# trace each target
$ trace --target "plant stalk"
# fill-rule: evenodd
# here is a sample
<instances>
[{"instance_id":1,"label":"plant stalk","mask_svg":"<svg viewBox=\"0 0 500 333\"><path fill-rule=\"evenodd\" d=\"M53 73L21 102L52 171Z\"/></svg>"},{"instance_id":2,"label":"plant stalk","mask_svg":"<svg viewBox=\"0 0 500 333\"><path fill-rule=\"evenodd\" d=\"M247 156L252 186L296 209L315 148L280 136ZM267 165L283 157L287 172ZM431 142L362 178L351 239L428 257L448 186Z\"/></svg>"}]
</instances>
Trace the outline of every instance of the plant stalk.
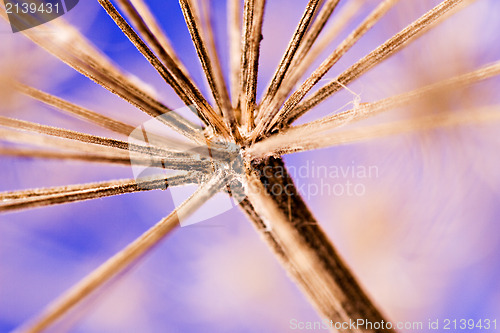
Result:
<instances>
[{"instance_id":1,"label":"plant stalk","mask_svg":"<svg viewBox=\"0 0 500 333\"><path fill-rule=\"evenodd\" d=\"M360 320L373 323L387 323L386 319L369 298L317 222L298 192L281 159L270 158L258 163L253 163L252 168L247 169L246 198L240 201L240 206L252 222L259 233L277 257L289 275L309 299L320 315L332 321L332 330L334 331L335 323L348 323ZM362 324L354 328L342 329L342 332L396 332L392 329L374 329Z\"/></svg>"}]
</instances>

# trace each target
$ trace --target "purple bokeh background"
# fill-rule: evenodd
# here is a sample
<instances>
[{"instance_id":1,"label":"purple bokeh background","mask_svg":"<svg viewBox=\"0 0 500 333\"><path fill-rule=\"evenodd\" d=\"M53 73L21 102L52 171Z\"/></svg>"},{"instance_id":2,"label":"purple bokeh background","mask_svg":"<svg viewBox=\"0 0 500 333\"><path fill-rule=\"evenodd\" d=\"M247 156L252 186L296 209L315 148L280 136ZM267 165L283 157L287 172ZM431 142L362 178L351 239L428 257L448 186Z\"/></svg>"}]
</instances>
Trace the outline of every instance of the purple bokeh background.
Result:
<instances>
[{"instance_id":1,"label":"purple bokeh background","mask_svg":"<svg viewBox=\"0 0 500 333\"><path fill-rule=\"evenodd\" d=\"M500 224L499 125L491 124L397 136L284 157L287 163L297 169L314 163L318 166L377 166L379 176L368 179L350 179L364 184L367 193L360 197L317 195L305 196L313 212L370 294L393 321L420 321L452 319L500 319ZM287 276L240 211L234 209L195 226L178 229L136 266L53 329L77 332L289 332L289 320L312 321L322 320ZM39 312L46 305L174 209L169 191L141 193L0 215L0 332L9 332ZM471 70L500 58L500 3L495 0L480 0L349 86L367 103ZM7 116L109 136L105 131L59 113L8 90L8 81L15 78L98 111L138 124L149 118L34 46L20 34L11 34L8 24L1 23L0 112ZM97 46L122 67L153 87L160 99L175 108L183 105L94 0L82 2L64 18L77 26ZM130 168L103 165L2 157L0 191L133 177ZM306 4L306 0L273 0L267 5L258 89L261 94L275 69ZM402 1L327 74L331 79L440 1ZM445 107L454 110L499 103L499 79L492 79L435 101L428 101L363 122L367 126ZM177 1L148 1L205 96L209 94ZM301 122L318 118L345 105L354 98L345 90L303 118ZM213 1L223 64L227 72L227 41L225 37L225 1ZM320 184L319 177L297 177L297 184ZM360 22L378 2L368 1L356 22ZM339 179L325 179L332 185Z\"/></svg>"}]
</instances>

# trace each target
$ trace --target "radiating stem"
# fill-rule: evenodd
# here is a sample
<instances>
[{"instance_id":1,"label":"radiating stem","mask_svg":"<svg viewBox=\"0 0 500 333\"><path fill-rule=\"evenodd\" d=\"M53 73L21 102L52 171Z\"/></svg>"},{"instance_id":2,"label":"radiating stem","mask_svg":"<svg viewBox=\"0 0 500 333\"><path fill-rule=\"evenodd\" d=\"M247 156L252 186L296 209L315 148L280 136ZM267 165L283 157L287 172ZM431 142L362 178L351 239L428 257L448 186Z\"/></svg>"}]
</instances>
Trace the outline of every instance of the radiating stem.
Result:
<instances>
[{"instance_id":1,"label":"radiating stem","mask_svg":"<svg viewBox=\"0 0 500 333\"><path fill-rule=\"evenodd\" d=\"M283 83L276 98L279 98L277 105L281 105L290 94L301 78L317 59L326 49L352 21L356 16L360 12L367 0L350 0L342 7L334 18L333 24L323 32L323 34L304 56L303 58L299 57L293 61L290 70ZM298 50L302 53L302 48Z\"/></svg>"},{"instance_id":2,"label":"radiating stem","mask_svg":"<svg viewBox=\"0 0 500 333\"><path fill-rule=\"evenodd\" d=\"M77 284L45 308L40 315L16 331L29 333L41 332L52 325L65 314L85 299L91 294L122 272L129 268L161 241L178 225L180 220L186 218L216 193L224 186L225 174L219 173L202 186L189 198L169 215L154 226L120 252L115 255L99 267L84 278Z\"/></svg>"},{"instance_id":3,"label":"radiating stem","mask_svg":"<svg viewBox=\"0 0 500 333\"><path fill-rule=\"evenodd\" d=\"M191 89L193 94L199 94L191 78L171 47L163 33L163 43L159 41L160 36L156 34L158 27L153 31L155 25L154 18L147 14L148 10L145 4L140 0L133 1L131 0L117 0L117 3L123 11L128 19L137 31L138 35L148 44L162 63L173 76L168 79L177 81L168 83L177 85L186 90ZM189 97L185 92L176 90L177 93L180 93L179 97L189 106ZM118 26L123 25L123 20L115 19ZM146 52L146 48L142 45L139 49L142 53ZM135 46L139 42L131 39ZM144 16L139 12L140 8L143 12ZM139 8L134 4L139 2ZM204 99L200 95L200 100ZM127 28L121 27L122 30Z\"/></svg>"},{"instance_id":4,"label":"radiating stem","mask_svg":"<svg viewBox=\"0 0 500 333\"><path fill-rule=\"evenodd\" d=\"M172 174L168 176L152 177L141 179L139 183L135 179L96 183L65 186L52 188L28 190L0 193L0 213L8 212L18 210L24 210L39 207L70 203L130 193L160 189L165 189L168 187L185 185L199 182L199 173L184 173L179 175Z\"/></svg>"},{"instance_id":5,"label":"radiating stem","mask_svg":"<svg viewBox=\"0 0 500 333\"><path fill-rule=\"evenodd\" d=\"M201 30L202 25L193 0L179 0L185 19L203 69L216 103L222 114L227 125L223 127L230 129L232 135L236 142L241 143L242 138L239 132L235 116L232 110L232 106L230 100L229 95L221 69L213 65L217 60L212 61L207 47L207 43ZM221 120L219 115L219 120Z\"/></svg>"},{"instance_id":6,"label":"radiating stem","mask_svg":"<svg viewBox=\"0 0 500 333\"><path fill-rule=\"evenodd\" d=\"M326 24L339 2L339 0L327 0L325 4L318 13L317 18L315 18L303 41L291 63L288 73L285 77L283 83L270 104L273 105L282 105L285 99L289 94L295 84L295 82L291 84L290 80L294 80L293 76L298 66L300 66L305 59L319 35L323 30ZM267 110L261 107L256 121L260 121L265 114Z\"/></svg>"},{"instance_id":7,"label":"radiating stem","mask_svg":"<svg viewBox=\"0 0 500 333\"><path fill-rule=\"evenodd\" d=\"M260 105L261 108L266 109L274 97L280 87L294 57L302 41L319 6L319 0L309 0L303 15L282 59L280 64L264 95L264 97Z\"/></svg>"},{"instance_id":8,"label":"radiating stem","mask_svg":"<svg viewBox=\"0 0 500 333\"><path fill-rule=\"evenodd\" d=\"M117 120L102 115L98 113L55 96L26 85L16 82L14 84L17 89L28 96L53 107L57 110L66 112L72 116L95 124L103 128L108 129L124 136L129 137L137 132L137 128L133 126ZM183 141L169 137L164 134L161 136L155 133L147 133L149 141L154 143L160 149L165 149L177 151L188 152L197 146L194 143ZM202 138L200 143L206 145L206 139ZM201 138L202 131L198 131L197 138ZM162 115L160 119L165 118Z\"/></svg>"},{"instance_id":9,"label":"radiating stem","mask_svg":"<svg viewBox=\"0 0 500 333\"><path fill-rule=\"evenodd\" d=\"M190 78L188 71L185 67L183 63L178 56L175 51L171 44L171 42L167 36L158 23L156 19L148 7L144 0L129 0L133 5L161 46L170 56L173 60L176 66L183 72L186 77Z\"/></svg>"},{"instance_id":10,"label":"radiating stem","mask_svg":"<svg viewBox=\"0 0 500 333\"><path fill-rule=\"evenodd\" d=\"M307 136L303 135L298 136L293 139L287 138L283 142L280 136L275 136L266 140L259 142L251 148L248 154L256 158L294 153L348 144L363 141L371 140L382 137L422 131L444 127L464 126L483 123L496 122L500 120L500 106L494 106L475 110L468 110L464 112L445 114L441 114L417 118L385 124L363 127L344 131L337 131L326 133L322 132Z\"/></svg>"},{"instance_id":11,"label":"radiating stem","mask_svg":"<svg viewBox=\"0 0 500 333\"><path fill-rule=\"evenodd\" d=\"M286 119L289 114L292 110L305 96L326 74L355 43L379 21L387 11L393 7L399 0L385 0L349 35L311 75L288 99L280 111L278 104L272 104L268 105L269 109L262 109L263 118L259 123L252 138L254 140L264 136L278 123Z\"/></svg>"},{"instance_id":12,"label":"radiating stem","mask_svg":"<svg viewBox=\"0 0 500 333\"><path fill-rule=\"evenodd\" d=\"M359 104L356 108L342 112L333 114L302 125L291 127L285 131L280 133L280 135L301 136L311 133L317 133L331 130L342 125L350 124L363 119L374 116L382 112L392 110L396 108L418 102L420 100L430 99L443 93L461 88L500 75L500 61L487 65L477 70L422 87L414 90L373 102Z\"/></svg>"},{"instance_id":13,"label":"radiating stem","mask_svg":"<svg viewBox=\"0 0 500 333\"><path fill-rule=\"evenodd\" d=\"M242 37L241 78L241 87L239 99L239 105L241 109L241 121L246 127L247 133L254 129L254 116L256 105L256 94L261 41L262 37L262 29L266 0L246 0L244 4L244 21Z\"/></svg>"},{"instance_id":14,"label":"radiating stem","mask_svg":"<svg viewBox=\"0 0 500 333\"><path fill-rule=\"evenodd\" d=\"M151 155L155 155L158 157L168 157L185 158L189 157L189 153L181 153L167 150L163 148L131 143L120 140L103 137L75 131L30 122L6 117L0 116L0 125L3 126L19 130L25 130L34 133L38 133L51 136L73 140L83 143L87 143L124 150Z\"/></svg>"},{"instance_id":15,"label":"radiating stem","mask_svg":"<svg viewBox=\"0 0 500 333\"><path fill-rule=\"evenodd\" d=\"M194 125L155 98L145 89L137 78L132 79L130 74L123 73L113 62L98 50L80 33L73 27L59 19L37 27L35 33L32 29L24 30L22 33L43 48L62 61L108 90L122 98L152 117L158 117L159 120L196 143L205 143L205 138ZM8 18L4 11L0 11L0 16L8 22ZM50 29L57 31L57 34L49 33Z\"/></svg>"},{"instance_id":16,"label":"radiating stem","mask_svg":"<svg viewBox=\"0 0 500 333\"><path fill-rule=\"evenodd\" d=\"M30 97L51 106L56 109L66 112L72 116L77 117L86 121L93 123L117 133L127 136L135 129L134 126L125 123L102 115L93 111L82 107L32 87L24 84L15 82L14 85L18 90Z\"/></svg>"},{"instance_id":17,"label":"radiating stem","mask_svg":"<svg viewBox=\"0 0 500 333\"><path fill-rule=\"evenodd\" d=\"M450 11L461 4L468 4L476 0L445 0L418 19L363 58L325 86L297 105L294 109L290 111L287 117L278 123L278 127L282 125L289 124L297 119L313 107L325 100L330 96L362 75L373 67L397 52L420 36L424 32L435 26L439 20L445 18Z\"/></svg>"},{"instance_id":18,"label":"radiating stem","mask_svg":"<svg viewBox=\"0 0 500 333\"><path fill-rule=\"evenodd\" d=\"M199 115L206 124L210 124L216 133L220 134L226 138L230 137L229 133L226 127L196 87L192 86L187 80L178 79L183 75L178 68L172 68L168 69L147 46L144 42L130 26L111 3L109 0L98 0L101 5L122 31L143 55L158 72L161 76L174 90L187 106L194 104ZM170 72L175 69L175 73ZM120 0L125 3L125 0ZM142 20L137 21L142 23Z\"/></svg>"},{"instance_id":19,"label":"radiating stem","mask_svg":"<svg viewBox=\"0 0 500 333\"><path fill-rule=\"evenodd\" d=\"M227 0L228 22L229 55L230 67L230 86L232 105L236 113L236 118L239 119L239 112L237 112L238 108L240 88L240 77L241 73L240 66L242 53L241 50L242 29L241 10L241 0Z\"/></svg>"},{"instance_id":20,"label":"radiating stem","mask_svg":"<svg viewBox=\"0 0 500 333\"><path fill-rule=\"evenodd\" d=\"M0 128L0 139L6 141L18 144L36 145L45 148L49 147L67 151L62 153L56 152L52 155L50 151L44 151L40 149L39 153L34 152L33 157L43 157L46 152L48 157L67 159L75 159L130 165L131 163L139 165L147 165L153 167L162 167L167 169L190 170L206 170L211 168L211 164L210 160L184 156L184 154L171 156L163 155L155 155L138 151L134 151L135 146L131 147L130 151L108 146L103 146L89 143L54 137L37 135L27 132L23 132L4 128ZM16 154L16 149L3 149L2 152L9 155ZM19 149L19 153L15 156L22 156L23 149Z\"/></svg>"}]
</instances>

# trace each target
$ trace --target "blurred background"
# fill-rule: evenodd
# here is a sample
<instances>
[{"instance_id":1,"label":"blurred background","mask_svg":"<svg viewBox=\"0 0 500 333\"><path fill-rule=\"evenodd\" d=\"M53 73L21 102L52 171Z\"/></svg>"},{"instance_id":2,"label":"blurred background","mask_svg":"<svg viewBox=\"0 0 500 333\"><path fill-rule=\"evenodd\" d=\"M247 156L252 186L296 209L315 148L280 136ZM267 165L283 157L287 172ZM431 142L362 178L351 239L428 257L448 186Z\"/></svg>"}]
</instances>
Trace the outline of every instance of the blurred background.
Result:
<instances>
[{"instance_id":1,"label":"blurred background","mask_svg":"<svg viewBox=\"0 0 500 333\"><path fill-rule=\"evenodd\" d=\"M393 322L424 322L424 330L429 320L496 319L500 326L500 154L499 124L484 124L433 130L285 156L299 189L317 218L369 294ZM291 319L304 322L322 320L291 281L237 207L200 224L178 229L136 266L65 319L52 331L94 332L289 332ZM0 215L0 332L9 332L39 312L42 308L174 209L169 190L134 194ZM500 59L500 2L493 0L478 0L349 86L365 102L374 101L464 73ZM138 125L148 117L46 53L2 21L0 25L0 111L1 115L107 136L112 134L57 112L13 91L11 81L18 80L97 111ZM102 51L142 82L170 107L182 107L182 103L95 1L83 1L63 18L74 25ZM134 177L130 168L83 163L0 157L1 191ZM450 91L362 122L363 126L434 113L472 112L476 107L500 104L500 80L496 78L455 91ZM308 1L304 0L268 0L264 25L258 90L261 95L273 74ZM438 3L434 0L401 1L330 71L330 80ZM177 0L147 1L205 96L209 93ZM218 45L224 69L228 73L226 5L224 0L211 0ZM342 91L299 120L301 124L345 107L354 97L349 91ZM380 1L359 1L359 11L317 62L316 67ZM320 167L377 170L366 177L315 174ZM361 186L362 194L352 195L313 190L349 183ZM336 14L355 0L341 0ZM329 24L339 18L334 14Z\"/></svg>"}]
</instances>

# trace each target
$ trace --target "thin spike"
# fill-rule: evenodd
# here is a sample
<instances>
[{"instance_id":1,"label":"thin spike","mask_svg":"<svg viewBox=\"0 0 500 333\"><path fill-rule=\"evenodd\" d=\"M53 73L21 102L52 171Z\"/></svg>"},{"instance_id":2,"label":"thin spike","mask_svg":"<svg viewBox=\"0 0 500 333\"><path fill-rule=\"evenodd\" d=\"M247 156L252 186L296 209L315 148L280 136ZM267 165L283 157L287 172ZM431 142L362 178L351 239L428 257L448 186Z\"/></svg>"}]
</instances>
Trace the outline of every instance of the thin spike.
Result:
<instances>
[{"instance_id":1,"label":"thin spike","mask_svg":"<svg viewBox=\"0 0 500 333\"><path fill-rule=\"evenodd\" d=\"M301 86L298 90L293 93L288 99L280 111L279 105L270 105L268 110L263 109L263 118L257 126L252 139L254 141L268 134L271 129L278 123L283 121L291 111L305 96L326 74L348 50L386 14L399 0L385 0L350 34L314 72Z\"/></svg>"},{"instance_id":2,"label":"thin spike","mask_svg":"<svg viewBox=\"0 0 500 333\"><path fill-rule=\"evenodd\" d=\"M130 157L124 156L110 156L109 154L95 153L64 152L50 150L36 149L10 148L5 148L0 146L0 155L15 157L48 159L52 159L68 161L77 161L95 163L108 163L112 165L124 166L131 167ZM140 160L137 158L133 161L137 165L149 166L151 163L151 159L146 159Z\"/></svg>"},{"instance_id":3,"label":"thin spike","mask_svg":"<svg viewBox=\"0 0 500 333\"><path fill-rule=\"evenodd\" d=\"M362 9L367 0L351 0L343 6L335 17L334 23L323 34L304 56L300 61L299 56L295 59L290 68L289 72L285 78L281 88L275 97L279 100L275 103L278 105L282 105L300 80L306 72L326 49L353 20Z\"/></svg>"},{"instance_id":4,"label":"thin spike","mask_svg":"<svg viewBox=\"0 0 500 333\"><path fill-rule=\"evenodd\" d=\"M120 252L115 255L83 279L64 294L46 307L40 315L20 328L18 332L40 332L46 329L52 325L65 314L85 299L92 293L134 264L151 250L171 232L178 225L180 220L186 218L221 189L225 182L225 174L219 173L204 184L189 198L180 206Z\"/></svg>"},{"instance_id":5,"label":"thin spike","mask_svg":"<svg viewBox=\"0 0 500 333\"><path fill-rule=\"evenodd\" d=\"M221 59L218 52L216 42L214 28L214 18L212 15L211 4L210 0L192 0L194 1L192 3L198 7L198 1L200 1L201 5L200 8L204 19L199 21L204 23L203 28L200 32L206 41L206 45L209 55L210 55L208 59L213 59L212 64L213 64L214 78L219 90L221 91L222 105L222 114L227 125L230 129L233 137L237 143L242 144L243 139L238 127L238 122L235 110L232 106L231 100L225 78L223 74ZM194 12L196 13L196 7ZM203 38L201 40L203 43Z\"/></svg>"},{"instance_id":6,"label":"thin spike","mask_svg":"<svg viewBox=\"0 0 500 333\"><path fill-rule=\"evenodd\" d=\"M260 55L260 46L262 38L262 29L266 0L246 0L244 6L244 24L242 48L241 69L241 87L239 100L239 104L241 109L242 123L246 125L247 132L251 132L255 126L254 115L256 108L256 97L259 59Z\"/></svg>"},{"instance_id":7,"label":"thin spike","mask_svg":"<svg viewBox=\"0 0 500 333\"><path fill-rule=\"evenodd\" d=\"M14 84L17 89L24 94L45 104L49 105L58 110L66 112L70 115L98 125L113 132L127 136L135 130L134 126L125 123L102 115L98 113L74 104L50 94L21 83L15 82Z\"/></svg>"},{"instance_id":8,"label":"thin spike","mask_svg":"<svg viewBox=\"0 0 500 333\"><path fill-rule=\"evenodd\" d=\"M81 152L96 153L106 153L112 156L126 156L128 153L120 149L92 144L89 143L40 135L3 128L0 128L0 140L21 144L33 145L41 147L49 147L61 149L68 149Z\"/></svg>"},{"instance_id":9,"label":"thin spike","mask_svg":"<svg viewBox=\"0 0 500 333\"><path fill-rule=\"evenodd\" d=\"M325 86L315 93L297 105L284 120L280 121L277 126L290 124L312 108L325 100L330 96L361 76L373 67L399 51L431 28L436 26L436 24L455 8L464 8L460 4L467 5L475 0L445 0L422 16L400 32L378 47L368 55L363 58Z\"/></svg>"},{"instance_id":10,"label":"thin spike","mask_svg":"<svg viewBox=\"0 0 500 333\"><path fill-rule=\"evenodd\" d=\"M56 205L83 201L129 193L162 189L169 187L197 183L199 182L201 174L185 173L166 176L164 175L157 177L151 177L148 179L142 179L139 185L135 179L120 180L116 181L74 185L59 187L18 191L12 192L0 193L0 211L2 213Z\"/></svg>"},{"instance_id":11,"label":"thin spike","mask_svg":"<svg viewBox=\"0 0 500 333\"><path fill-rule=\"evenodd\" d=\"M158 41L167 54L169 54L176 66L176 67L180 69L186 77L192 81L188 71L179 57L172 46L170 39L168 38L166 34L160 26L144 0L129 0L133 5L147 26Z\"/></svg>"},{"instance_id":12,"label":"thin spike","mask_svg":"<svg viewBox=\"0 0 500 333\"><path fill-rule=\"evenodd\" d=\"M364 103L354 109L331 115L322 118L305 124L289 128L285 133L289 134L300 131L304 135L306 130L316 133L331 130L342 125L351 124L357 121L372 117L382 112L390 110L436 96L440 93L457 89L500 75L500 61L487 65L477 70L448 79L411 91L370 103Z\"/></svg>"},{"instance_id":13,"label":"thin spike","mask_svg":"<svg viewBox=\"0 0 500 333\"><path fill-rule=\"evenodd\" d=\"M238 120L240 117L239 107L240 81L241 83L240 77L241 73L240 69L242 53L241 50L242 28L241 23L241 0L227 0L228 20L229 57L230 65L230 86L232 105Z\"/></svg>"},{"instance_id":14,"label":"thin spike","mask_svg":"<svg viewBox=\"0 0 500 333\"><path fill-rule=\"evenodd\" d=\"M215 80L220 86L223 109L223 115L227 125L231 130L233 137L237 143L242 144L243 139L238 128L238 122L235 110L232 106L231 100L222 69L221 59L217 50L214 29L214 19L210 5L211 4L210 0L201 0L201 11L203 15L203 19L204 23L202 32L205 32L205 36L208 52L209 50L210 57L213 61Z\"/></svg>"},{"instance_id":15,"label":"thin spike","mask_svg":"<svg viewBox=\"0 0 500 333\"><path fill-rule=\"evenodd\" d=\"M477 110L468 110L464 112L449 114L442 114L423 117L403 121L399 121L388 124L377 125L338 132L324 133L312 135L308 137L301 136L291 141L289 137L284 143L279 136L272 137L266 140L256 143L247 154L256 158L262 158L266 156L281 155L343 145L362 141L366 141L382 137L397 135L446 127L462 126L500 121L500 106L493 106L484 108Z\"/></svg>"},{"instance_id":16,"label":"thin spike","mask_svg":"<svg viewBox=\"0 0 500 333\"><path fill-rule=\"evenodd\" d=\"M277 139L271 145L277 144L278 141L284 143L288 140L295 141L299 138L310 137L326 133L340 126L354 123L354 122L374 116L382 112L387 111L436 96L440 93L457 89L500 75L500 61L487 65L477 70L451 78L411 91L374 102L368 103L364 103L353 109L327 116L317 120L301 125L290 128L276 136L269 138L269 140Z\"/></svg>"},{"instance_id":17,"label":"thin spike","mask_svg":"<svg viewBox=\"0 0 500 333\"><path fill-rule=\"evenodd\" d=\"M144 3L140 3L138 8L135 4L137 1L142 2L142 0L117 0L117 3L136 30L139 38L143 39L151 48L159 59L177 81L177 84L189 89L193 90L194 94L199 93L196 88L194 83L172 48L167 40L162 43L157 36L150 25L155 23L147 21L145 17L155 20ZM148 11L149 14L144 17L139 10L139 8ZM190 98L185 95L179 97L184 101L188 101ZM136 45L139 50L144 54L144 52L141 48ZM167 48L163 46L168 44ZM119 22L114 21L119 25ZM167 37L163 34L162 34L165 38ZM157 25L156 28L160 29Z\"/></svg>"},{"instance_id":18,"label":"thin spike","mask_svg":"<svg viewBox=\"0 0 500 333\"><path fill-rule=\"evenodd\" d=\"M216 133L220 134L224 137L229 139L229 132L221 120L207 102L197 88L184 85L187 81L175 79L183 74L177 69L178 76L174 77L172 73L165 67L151 50L147 46L116 9L109 0L98 0L101 5L122 31L164 79L174 90L186 105L195 105L199 115L206 124L210 124ZM139 15L139 22L143 22ZM133 7L128 7L132 9Z\"/></svg>"},{"instance_id":19,"label":"thin spike","mask_svg":"<svg viewBox=\"0 0 500 333\"><path fill-rule=\"evenodd\" d=\"M230 101L229 92L226 87L224 74L223 73L221 61L217 47L214 28L214 24L212 15L211 0L202 1L198 0L193 0L194 13L199 13L199 24L201 40L204 41L208 54L208 58L212 61L214 76L216 80L220 80L222 82L224 91L221 95L221 98L227 98L223 103L225 106L229 105L230 112L233 112ZM223 116L220 112L219 114Z\"/></svg>"},{"instance_id":20,"label":"thin spike","mask_svg":"<svg viewBox=\"0 0 500 333\"><path fill-rule=\"evenodd\" d=\"M137 129L133 126L105 116L55 96L26 85L16 82L14 84L17 89L21 92L32 98L33 98L58 110L66 112L70 115L98 125L104 128L125 136L128 137ZM188 152L197 146L192 145L165 135L160 136L154 133L148 133L149 140L158 146L159 146L169 150L175 150L184 152ZM206 139L204 143L206 144Z\"/></svg>"},{"instance_id":21,"label":"thin spike","mask_svg":"<svg viewBox=\"0 0 500 333\"><path fill-rule=\"evenodd\" d=\"M300 46L314 15L318 8L319 0L309 0L307 6L299 24L290 42L278 68L265 93L262 101L259 105L266 106L271 102L281 85L284 78L297 51Z\"/></svg>"},{"instance_id":22,"label":"thin spike","mask_svg":"<svg viewBox=\"0 0 500 333\"><path fill-rule=\"evenodd\" d=\"M152 117L156 117L165 124L193 141L200 143L204 142L205 138L196 126L157 100L137 85L137 78L131 79L131 75L125 75L105 56L96 49L77 31L62 20L58 20L38 27L40 33L35 33L30 30L22 31L27 37L71 67L138 108ZM49 26L53 29L62 33L54 38L53 34L44 33L50 31L45 25ZM6 18L5 14L0 12L0 16Z\"/></svg>"},{"instance_id":23,"label":"thin spike","mask_svg":"<svg viewBox=\"0 0 500 333\"><path fill-rule=\"evenodd\" d=\"M37 133L88 143L104 146L151 155L170 157L185 158L189 156L189 154L169 151L161 148L129 143L124 141L102 137L79 132L40 124L6 117L0 116L0 125L3 126L15 129L28 131L33 133Z\"/></svg>"},{"instance_id":24,"label":"thin spike","mask_svg":"<svg viewBox=\"0 0 500 333\"><path fill-rule=\"evenodd\" d=\"M118 0L117 3L134 26L138 32L137 38L143 38L151 47L161 61L161 64L156 64L159 66L163 65L167 69L170 81L166 81L171 85L182 100L188 105L193 101L197 101L199 105L205 108L210 108L207 102L186 71L183 66L179 64L168 50L164 48L149 25L143 18L140 13L131 0ZM135 35L129 38L143 54L149 60L147 55L148 49L147 45L142 45L140 40L134 41ZM118 21L114 18L116 25L126 24L125 20ZM203 115L201 118L207 126L210 124ZM163 76L162 72L159 73Z\"/></svg>"},{"instance_id":25,"label":"thin spike","mask_svg":"<svg viewBox=\"0 0 500 333\"><path fill-rule=\"evenodd\" d=\"M285 77L283 83L270 104L273 105L282 105L286 96L288 96L295 83L290 87L289 81L291 76L295 73L295 68L302 62L309 52L319 35L323 30L327 22L338 4L340 0L327 0L325 4L318 13L306 35L294 58L293 59L288 73ZM257 118L258 123L266 113L267 106L262 105L259 110L259 114Z\"/></svg>"},{"instance_id":26,"label":"thin spike","mask_svg":"<svg viewBox=\"0 0 500 333\"><path fill-rule=\"evenodd\" d=\"M241 135L238 129L236 119L233 113L229 95L221 69L219 73L215 69L211 60L207 44L201 31L201 24L199 15L194 4L191 0L179 0L187 26L194 44L203 69L211 90L216 103L218 107L222 112L227 123L227 128L229 128L234 139L238 142L242 141Z\"/></svg>"},{"instance_id":27,"label":"thin spike","mask_svg":"<svg viewBox=\"0 0 500 333\"><path fill-rule=\"evenodd\" d=\"M38 27L34 32L31 28L22 32L27 37L71 67L138 108L152 117L162 116L158 119L194 142L203 143L205 139L195 126L184 118L154 98L144 89L138 85L139 80L129 74L125 74L108 58L98 50L80 33L76 29L69 25L61 18ZM1 10L0 16L8 22L8 16ZM58 31L55 36L51 31Z\"/></svg>"},{"instance_id":28,"label":"thin spike","mask_svg":"<svg viewBox=\"0 0 500 333\"><path fill-rule=\"evenodd\" d=\"M69 185L46 188L38 188L23 190L0 192L0 201L25 199L58 194L76 192L103 188L120 187L127 188L136 184L136 179L120 179L118 180L96 182L81 184ZM198 183L201 179L201 174L192 175L184 173L168 175L169 182L168 186L178 186L193 183ZM148 186L144 186L146 191L146 187L151 187L151 189L159 189L164 188L166 176L161 174L160 176L151 176L149 180L144 179ZM182 183L183 179L186 183Z\"/></svg>"},{"instance_id":29,"label":"thin spike","mask_svg":"<svg viewBox=\"0 0 500 333\"><path fill-rule=\"evenodd\" d=\"M55 137L42 136L3 128L0 128L0 140L11 142L18 144L35 145L45 148L49 147L66 150L71 150L65 154L45 154L48 159L51 155L55 158L74 159L130 165L132 160L134 164L171 169L188 170L207 170L211 168L211 164L209 160L203 159L176 156L172 157L160 155L152 155L131 150L127 151L112 147L99 145ZM12 156L16 154L16 150L11 150L7 149L2 152ZM42 157L42 150L39 154L34 154L33 157ZM21 149L17 157L23 154ZM75 150L77 153L70 152Z\"/></svg>"}]
</instances>

